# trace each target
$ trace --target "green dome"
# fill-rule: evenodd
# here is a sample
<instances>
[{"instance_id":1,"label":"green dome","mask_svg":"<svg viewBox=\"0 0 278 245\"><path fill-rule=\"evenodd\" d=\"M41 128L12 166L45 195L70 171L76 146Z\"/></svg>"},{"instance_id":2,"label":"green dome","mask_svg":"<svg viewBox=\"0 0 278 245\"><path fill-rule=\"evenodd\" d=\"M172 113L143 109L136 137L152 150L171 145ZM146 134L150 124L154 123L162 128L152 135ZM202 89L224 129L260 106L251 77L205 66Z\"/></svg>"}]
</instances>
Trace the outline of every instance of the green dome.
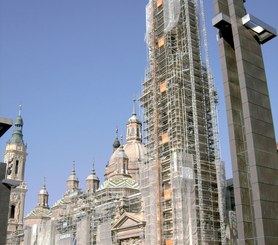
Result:
<instances>
[{"instance_id":1,"label":"green dome","mask_svg":"<svg viewBox=\"0 0 278 245\"><path fill-rule=\"evenodd\" d=\"M100 189L111 188L126 188L139 189L139 186L137 182L131 178L127 177L118 176L114 176L114 177L107 179L109 180L104 181L100 188Z\"/></svg>"},{"instance_id":2,"label":"green dome","mask_svg":"<svg viewBox=\"0 0 278 245\"><path fill-rule=\"evenodd\" d=\"M8 143L11 144L24 144L23 139L23 135L21 130L15 130L13 133L11 138Z\"/></svg>"}]
</instances>

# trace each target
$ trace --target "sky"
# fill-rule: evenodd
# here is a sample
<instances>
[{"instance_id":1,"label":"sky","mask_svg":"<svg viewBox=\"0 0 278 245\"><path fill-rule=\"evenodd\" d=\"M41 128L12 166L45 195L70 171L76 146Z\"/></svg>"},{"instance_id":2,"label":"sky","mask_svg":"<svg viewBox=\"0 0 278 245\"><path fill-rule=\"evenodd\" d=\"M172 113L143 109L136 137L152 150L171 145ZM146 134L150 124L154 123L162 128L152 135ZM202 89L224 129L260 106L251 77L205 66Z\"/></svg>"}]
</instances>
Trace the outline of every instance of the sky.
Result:
<instances>
[{"instance_id":1,"label":"sky","mask_svg":"<svg viewBox=\"0 0 278 245\"><path fill-rule=\"evenodd\" d=\"M94 159L97 173L102 182L105 165L109 160L115 135L115 128L119 127L119 134L125 135L126 123L132 112L132 99L141 95L142 83L147 65L147 49L144 41L145 27L145 10L146 0L99 1L93 0L0 0L0 116L15 119L18 113L18 105L23 104L22 116L24 120L24 140L28 146L28 154L25 172L25 180L28 186L26 198L25 214L31 211L37 203L37 196L45 175L50 207L66 192L66 180L71 172L72 160L76 165L76 172L79 179L81 188L85 189L85 179L89 174ZM227 179L232 176L227 125L220 62L215 30L211 25L211 20L214 16L213 1L205 0L205 7L211 68L219 95L219 138L222 158L225 162ZM277 67L278 37L263 45L263 51L277 140L278 116L277 106L278 102L278 71ZM256 1L246 0L246 7L249 12L278 29L278 19L277 14L278 0ZM0 152L2 159L6 143L11 136L13 129L10 129L0 140ZM142 119L142 110L137 106L137 113Z\"/></svg>"}]
</instances>

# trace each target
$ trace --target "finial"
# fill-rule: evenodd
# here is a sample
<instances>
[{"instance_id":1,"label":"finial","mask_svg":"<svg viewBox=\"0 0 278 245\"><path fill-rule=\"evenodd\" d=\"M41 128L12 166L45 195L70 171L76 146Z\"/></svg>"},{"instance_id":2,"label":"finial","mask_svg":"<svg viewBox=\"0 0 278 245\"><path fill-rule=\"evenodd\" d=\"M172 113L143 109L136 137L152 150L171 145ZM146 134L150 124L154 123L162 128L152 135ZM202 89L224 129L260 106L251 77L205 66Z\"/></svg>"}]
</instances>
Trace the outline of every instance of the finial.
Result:
<instances>
[{"instance_id":1,"label":"finial","mask_svg":"<svg viewBox=\"0 0 278 245\"><path fill-rule=\"evenodd\" d=\"M116 132L116 138L118 138L118 125L116 128L115 134Z\"/></svg>"},{"instance_id":2,"label":"finial","mask_svg":"<svg viewBox=\"0 0 278 245\"><path fill-rule=\"evenodd\" d=\"M119 146L120 148L120 143L118 139L118 127L116 127L116 131L115 132L116 135L113 145L114 152L116 148L117 149Z\"/></svg>"},{"instance_id":3,"label":"finial","mask_svg":"<svg viewBox=\"0 0 278 245\"><path fill-rule=\"evenodd\" d=\"M122 133L120 137L121 143L122 146L123 144L123 137Z\"/></svg>"},{"instance_id":4,"label":"finial","mask_svg":"<svg viewBox=\"0 0 278 245\"><path fill-rule=\"evenodd\" d=\"M75 175L75 161L73 159L72 166L72 174Z\"/></svg>"},{"instance_id":5,"label":"finial","mask_svg":"<svg viewBox=\"0 0 278 245\"><path fill-rule=\"evenodd\" d=\"M46 186L46 177L44 175L43 184L44 189Z\"/></svg>"},{"instance_id":6,"label":"finial","mask_svg":"<svg viewBox=\"0 0 278 245\"><path fill-rule=\"evenodd\" d=\"M19 111L18 116L21 116L22 110L22 105L20 103L19 107Z\"/></svg>"},{"instance_id":7,"label":"finial","mask_svg":"<svg viewBox=\"0 0 278 245\"><path fill-rule=\"evenodd\" d=\"M133 111L132 115L136 115L136 100L134 97L133 102Z\"/></svg>"},{"instance_id":8,"label":"finial","mask_svg":"<svg viewBox=\"0 0 278 245\"><path fill-rule=\"evenodd\" d=\"M92 168L91 173L94 174L95 174L95 160L93 160L92 163Z\"/></svg>"}]
</instances>

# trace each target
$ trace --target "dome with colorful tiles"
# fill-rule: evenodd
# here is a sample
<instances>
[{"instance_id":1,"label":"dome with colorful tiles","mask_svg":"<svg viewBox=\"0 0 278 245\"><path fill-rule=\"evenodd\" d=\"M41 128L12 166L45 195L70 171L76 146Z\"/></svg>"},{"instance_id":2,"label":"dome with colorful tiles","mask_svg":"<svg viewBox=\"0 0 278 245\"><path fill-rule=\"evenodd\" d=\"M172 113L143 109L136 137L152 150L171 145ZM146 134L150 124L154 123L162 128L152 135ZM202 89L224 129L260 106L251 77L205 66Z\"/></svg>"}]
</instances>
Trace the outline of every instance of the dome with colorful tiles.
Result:
<instances>
[{"instance_id":1,"label":"dome with colorful tiles","mask_svg":"<svg viewBox=\"0 0 278 245\"><path fill-rule=\"evenodd\" d=\"M26 219L41 218L49 218L50 220L51 216L51 211L49 209L38 207L37 207L29 213L25 218Z\"/></svg>"},{"instance_id":2,"label":"dome with colorful tiles","mask_svg":"<svg viewBox=\"0 0 278 245\"><path fill-rule=\"evenodd\" d=\"M117 176L112 176L114 177L110 178L103 182L103 183L100 188L100 189L113 188L124 188L139 189L139 186L137 182L133 179L129 177Z\"/></svg>"}]
</instances>

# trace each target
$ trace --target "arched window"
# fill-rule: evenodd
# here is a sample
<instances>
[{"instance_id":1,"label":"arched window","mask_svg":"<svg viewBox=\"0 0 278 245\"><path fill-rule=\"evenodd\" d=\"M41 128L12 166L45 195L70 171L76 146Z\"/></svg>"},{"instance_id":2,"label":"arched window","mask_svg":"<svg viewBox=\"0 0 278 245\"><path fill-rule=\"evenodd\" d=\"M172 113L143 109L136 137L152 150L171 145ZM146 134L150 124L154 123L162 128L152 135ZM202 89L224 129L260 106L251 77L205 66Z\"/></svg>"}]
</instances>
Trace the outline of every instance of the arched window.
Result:
<instances>
[{"instance_id":1,"label":"arched window","mask_svg":"<svg viewBox=\"0 0 278 245\"><path fill-rule=\"evenodd\" d=\"M135 134L135 129L133 127L131 130L131 136L134 136Z\"/></svg>"},{"instance_id":2,"label":"arched window","mask_svg":"<svg viewBox=\"0 0 278 245\"><path fill-rule=\"evenodd\" d=\"M16 160L15 169L15 175L19 174L18 173L19 166L19 162L20 161Z\"/></svg>"},{"instance_id":3,"label":"arched window","mask_svg":"<svg viewBox=\"0 0 278 245\"><path fill-rule=\"evenodd\" d=\"M10 212L10 218L13 219L14 219L15 215L15 205L11 205Z\"/></svg>"}]
</instances>

